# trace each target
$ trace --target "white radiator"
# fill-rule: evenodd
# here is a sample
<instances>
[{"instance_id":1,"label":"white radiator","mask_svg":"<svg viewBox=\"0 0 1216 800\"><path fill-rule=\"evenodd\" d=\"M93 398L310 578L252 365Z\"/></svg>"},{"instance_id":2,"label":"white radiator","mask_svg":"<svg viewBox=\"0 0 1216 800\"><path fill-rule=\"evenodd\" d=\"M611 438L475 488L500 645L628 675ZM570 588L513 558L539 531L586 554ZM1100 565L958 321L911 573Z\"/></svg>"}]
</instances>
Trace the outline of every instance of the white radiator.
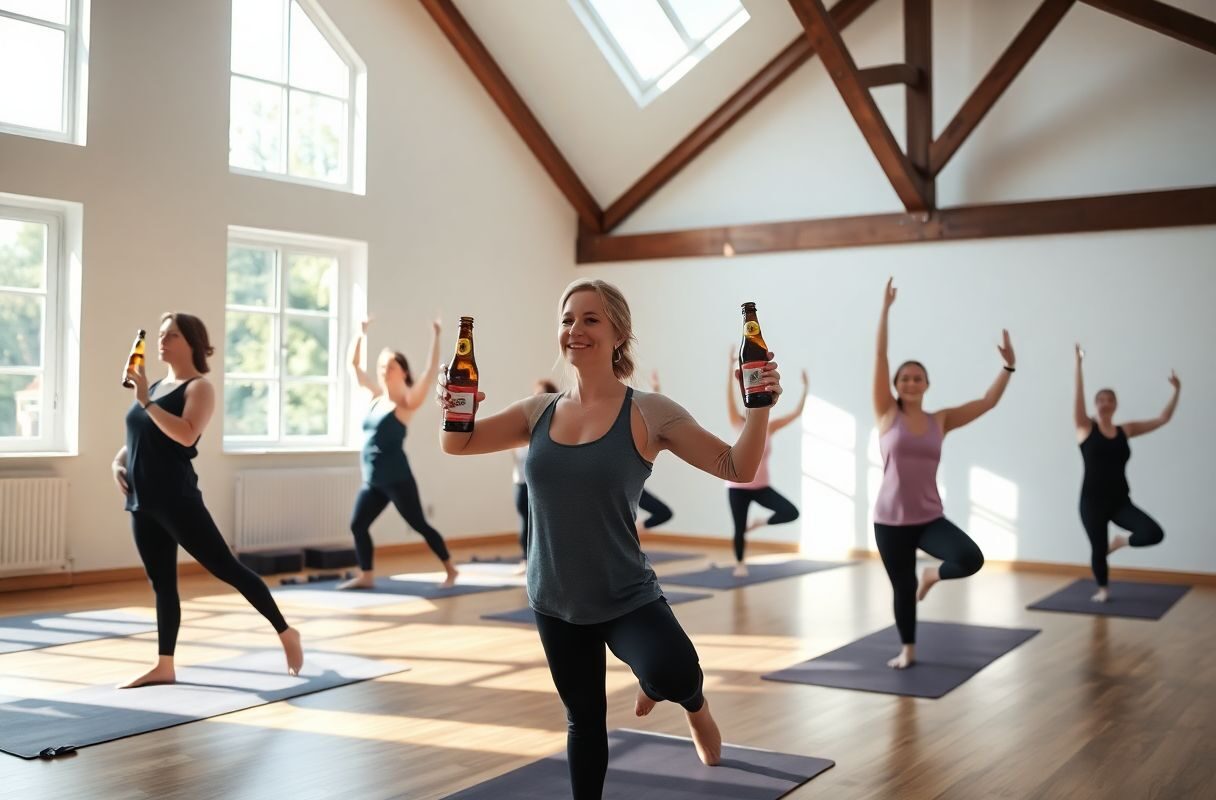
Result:
<instances>
[{"instance_id":1,"label":"white radiator","mask_svg":"<svg viewBox=\"0 0 1216 800\"><path fill-rule=\"evenodd\" d=\"M66 525L68 493L68 480L60 478L0 478L0 575L28 574L67 569L67 554Z\"/></svg>"},{"instance_id":2,"label":"white radiator","mask_svg":"<svg viewBox=\"0 0 1216 800\"><path fill-rule=\"evenodd\" d=\"M362 482L359 468L351 467L241 470L236 477L236 516L234 548L239 551L332 544L349 541L349 522L355 498Z\"/></svg>"}]
</instances>

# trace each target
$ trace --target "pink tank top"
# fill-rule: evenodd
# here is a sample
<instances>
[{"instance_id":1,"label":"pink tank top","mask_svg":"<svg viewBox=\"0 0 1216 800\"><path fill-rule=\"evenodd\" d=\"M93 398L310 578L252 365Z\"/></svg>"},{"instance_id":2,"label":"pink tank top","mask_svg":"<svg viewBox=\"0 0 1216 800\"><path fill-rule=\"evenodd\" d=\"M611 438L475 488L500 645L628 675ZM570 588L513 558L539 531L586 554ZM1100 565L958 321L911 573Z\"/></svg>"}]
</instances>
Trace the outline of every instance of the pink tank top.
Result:
<instances>
[{"instance_id":1,"label":"pink tank top","mask_svg":"<svg viewBox=\"0 0 1216 800\"><path fill-rule=\"evenodd\" d=\"M772 435L767 435L761 461L755 476L752 481L744 483L726 482L727 488L750 489L761 489L770 487L769 461L771 453L771 447Z\"/></svg>"},{"instance_id":2,"label":"pink tank top","mask_svg":"<svg viewBox=\"0 0 1216 800\"><path fill-rule=\"evenodd\" d=\"M880 437L880 448L883 459L883 479L874 510L874 521L880 524L900 526L924 524L944 516L943 508L937 486L936 476L940 459L943 436L935 418L929 415L927 432L919 436L912 434L906 427L904 413L898 412L894 424Z\"/></svg>"}]
</instances>

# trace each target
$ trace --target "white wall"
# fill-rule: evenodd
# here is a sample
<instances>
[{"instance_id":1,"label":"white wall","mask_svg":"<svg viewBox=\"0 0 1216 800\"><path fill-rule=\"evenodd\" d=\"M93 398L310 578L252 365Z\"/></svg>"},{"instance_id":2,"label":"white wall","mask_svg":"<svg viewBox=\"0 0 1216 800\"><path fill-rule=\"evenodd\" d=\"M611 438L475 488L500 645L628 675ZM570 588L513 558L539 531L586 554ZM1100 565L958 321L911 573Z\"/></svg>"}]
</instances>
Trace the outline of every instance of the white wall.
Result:
<instances>
[{"instance_id":1,"label":"white wall","mask_svg":"<svg viewBox=\"0 0 1216 800\"><path fill-rule=\"evenodd\" d=\"M369 67L368 182L365 197L229 174L227 165L229 2L169 3L153 0L93 1L88 146L84 148L0 135L0 191L82 202L85 214L82 397L79 456L53 459L0 459L0 473L50 472L71 480L70 548L76 570L138 565L120 498L109 476L109 463L123 439L123 417L131 399L115 380L135 327L154 328L162 310L190 310L206 320L217 348L212 368L222 372L225 252L228 224L295 231L367 241L369 249L370 312L377 318L370 346L399 346L421 367L431 315L441 308L447 325L443 353L451 346L457 315L474 314L478 323L478 350L492 403L524 394L552 362L552 352L518 347L550 331L550 300L567 280L573 249L574 214L420 5L396 0L348 0L324 3L327 12ZM449 537L513 529L508 457L456 461L439 453L435 437L439 414L429 406L417 415L406 446L436 526ZM196 463L205 497L222 530L232 532L235 471L272 466L356 464L357 454L224 456L217 417L204 437ZM387 513L377 527L380 542L407 541L404 525ZM484 486L500 502L468 503L469 486ZM537 290L547 299L539 308L529 300Z\"/></svg>"},{"instance_id":2,"label":"white wall","mask_svg":"<svg viewBox=\"0 0 1216 800\"><path fill-rule=\"evenodd\" d=\"M477 315L479 360L491 409L518 397L552 364L553 299L573 275L597 275L619 283L634 304L644 368L661 367L666 391L724 435L725 350L738 340L738 302L757 300L766 333L791 377L804 364L811 372L815 432L805 449L793 428L775 443L774 483L803 506L802 522L758 536L805 541L812 552L834 552L867 542L866 453L873 332L883 280L893 272L903 291L893 314L892 360L919 356L932 370L932 401L943 405L979 396L1000 368L993 347L1002 325L1013 331L1020 368L1000 409L948 441L942 473L950 516L969 524L974 498L970 470L980 467L1016 485L1015 535L982 540L992 557L1084 562L1087 551L1075 510L1081 463L1070 433L1071 345L1080 338L1089 349L1089 386L1114 385L1126 416L1154 415L1168 398L1168 368L1178 368L1185 390L1175 422L1133 445L1133 496L1167 528L1165 546L1116 558L1116 563L1216 572L1216 553L1201 502L1216 427L1202 405L1216 390L1211 368L1216 230L1207 228L574 267L574 215L426 14L416 4L394 0L353 0L324 6L369 68L368 192L365 198L230 175L227 168L228 3L94 2L87 149L0 135L0 190L85 203L84 357L80 456L63 459L0 461L0 471L49 470L72 480L71 546L77 570L137 564L109 470L129 398L113 384L133 327L151 324L162 310L184 308L203 315L218 338L223 318L225 231L230 223L367 240L375 348L392 343L420 360L428 315L441 306L450 327L459 313ZM1083 7L1076 8L941 177L944 204L1214 182L1216 162L1209 134L1216 125L1216 58ZM630 220L629 231L892 210L898 203L818 63L812 60ZM416 419L407 448L437 525L449 538L514 528L506 457L457 460L440 456L433 440L437 413L427 408ZM939 130L1035 6L1029 2L980 4L950 0L936 4ZM674 531L729 536L724 490L715 482L664 455L652 485L675 509ZM249 467L354 463L355 455L225 456L214 427L197 462L207 500L222 528L231 530L234 472ZM900 46L898 3L880 2L847 36L863 65L896 61ZM609 192L637 176L591 168L592 150L571 160ZM878 92L898 132L903 108L898 89ZM528 68L504 58L504 67L532 102ZM404 540L401 524L385 514L379 541ZM846 492L832 492L800 477L802 466ZM536 103L595 103L592 96L545 96ZM460 3L475 25L491 1ZM1213 0L1178 4L1216 18ZM532 14L539 47L550 32L542 16ZM651 157L629 150L642 169L667 148L664 142Z\"/></svg>"}]
</instances>

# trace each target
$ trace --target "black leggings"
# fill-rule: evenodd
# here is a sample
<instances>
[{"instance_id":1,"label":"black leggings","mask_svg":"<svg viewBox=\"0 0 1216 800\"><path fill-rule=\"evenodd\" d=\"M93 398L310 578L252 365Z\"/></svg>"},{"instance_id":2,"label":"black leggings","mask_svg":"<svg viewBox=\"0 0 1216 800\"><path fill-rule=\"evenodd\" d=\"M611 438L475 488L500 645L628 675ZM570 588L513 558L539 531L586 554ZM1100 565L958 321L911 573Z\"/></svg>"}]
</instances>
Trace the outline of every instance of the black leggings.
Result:
<instances>
[{"instance_id":1,"label":"black leggings","mask_svg":"<svg viewBox=\"0 0 1216 800\"><path fill-rule=\"evenodd\" d=\"M267 619L278 633L287 630L288 626L269 590L261 578L236 559L201 501L185 501L173 509L135 510L131 515L135 543L155 594L157 618L159 655L173 657L181 619L180 603L177 587L177 551L179 545L211 574L238 590L253 607Z\"/></svg>"},{"instance_id":2,"label":"black leggings","mask_svg":"<svg viewBox=\"0 0 1216 800\"><path fill-rule=\"evenodd\" d=\"M939 568L939 576L945 580L966 577L975 573L983 566L984 558L980 549L968 535L944 516L923 525L893 526L874 523L876 542L885 568L892 584L896 625L903 645L915 643L918 580L916 572L916 553L917 547L943 562Z\"/></svg>"},{"instance_id":3,"label":"black leggings","mask_svg":"<svg viewBox=\"0 0 1216 800\"><path fill-rule=\"evenodd\" d=\"M441 534L428 523L424 514L415 480L411 476L405 480L392 484L378 486L364 485L356 499L350 525L354 538L359 567L366 572L373 569L374 548L370 534L370 526L391 501L407 524L422 535L430 548L440 560L446 562L450 557Z\"/></svg>"},{"instance_id":4,"label":"black leggings","mask_svg":"<svg viewBox=\"0 0 1216 800\"><path fill-rule=\"evenodd\" d=\"M674 515L671 508L654 495L643 489L639 501L639 507L648 513L648 517L643 523L643 527L649 530L670 521Z\"/></svg>"},{"instance_id":5,"label":"black leggings","mask_svg":"<svg viewBox=\"0 0 1216 800\"><path fill-rule=\"evenodd\" d=\"M1108 524L1112 522L1131 533L1127 543L1133 547L1144 547L1158 544L1164 540L1164 532L1160 525L1141 509L1127 501L1112 512L1099 506L1082 502L1080 510L1082 521L1091 544L1091 567L1098 586L1105 587L1108 583L1107 553L1109 548L1108 535Z\"/></svg>"},{"instance_id":6,"label":"black leggings","mask_svg":"<svg viewBox=\"0 0 1216 800\"><path fill-rule=\"evenodd\" d=\"M746 489L730 487L728 491L728 498L734 523L734 549L736 560L740 562L744 561L745 535L749 506L753 501L774 512L765 524L774 525L795 521L799 518L799 511L790 501L771 487L759 489Z\"/></svg>"},{"instance_id":7,"label":"black leggings","mask_svg":"<svg viewBox=\"0 0 1216 800\"><path fill-rule=\"evenodd\" d=\"M703 676L694 646L662 597L621 617L596 625L578 625L537 613L537 627L555 686L568 714L567 756L574 800L600 800L609 758L606 720L607 706L605 690L606 666L605 645L633 671L646 695L655 701L670 700L695 713L705 704L702 692Z\"/></svg>"},{"instance_id":8,"label":"black leggings","mask_svg":"<svg viewBox=\"0 0 1216 800\"><path fill-rule=\"evenodd\" d=\"M516 483L515 488L515 507L520 518L519 545L523 558L527 559L529 511L528 490L526 483Z\"/></svg>"}]
</instances>

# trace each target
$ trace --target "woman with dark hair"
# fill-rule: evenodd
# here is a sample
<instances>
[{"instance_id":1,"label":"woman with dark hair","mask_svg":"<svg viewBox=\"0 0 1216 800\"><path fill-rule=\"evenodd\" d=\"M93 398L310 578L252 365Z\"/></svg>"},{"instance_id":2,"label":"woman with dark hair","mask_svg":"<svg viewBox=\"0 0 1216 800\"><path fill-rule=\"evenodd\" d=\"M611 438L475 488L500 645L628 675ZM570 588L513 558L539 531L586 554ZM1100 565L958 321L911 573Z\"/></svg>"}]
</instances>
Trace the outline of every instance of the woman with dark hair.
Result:
<instances>
[{"instance_id":1,"label":"woman with dark hair","mask_svg":"<svg viewBox=\"0 0 1216 800\"><path fill-rule=\"evenodd\" d=\"M883 462L883 479L874 510L876 544L893 587L895 620L902 644L901 653L887 663L898 670L911 666L915 660L916 605L938 580L962 578L976 573L983 565L983 555L973 540L945 516L936 481L944 434L968 424L997 406L1015 369L1015 358L1008 331L1002 331L1003 343L997 349L1005 364L985 396L957 407L931 412L925 411L921 402L930 382L923 363L907 360L894 372L895 397L887 385L890 375L887 352L889 308L896 299L896 289L888 279L879 326L873 388L873 400ZM915 569L917 548L943 561L940 566L925 567L918 583Z\"/></svg>"},{"instance_id":2,"label":"woman with dark hair","mask_svg":"<svg viewBox=\"0 0 1216 800\"><path fill-rule=\"evenodd\" d=\"M1180 381L1172 370L1168 380L1173 389L1171 398L1160 415L1153 419L1116 425L1112 420L1118 404L1115 392L1108 388L1100 389L1095 396L1096 419L1088 416L1084 392L1082 364L1084 353L1078 343L1076 350L1074 421L1084 465L1084 474L1080 502L1080 515L1091 545L1091 565L1098 589L1092 598L1096 603L1109 601L1107 556L1125 546L1144 547L1158 544L1165 538L1161 526L1146 513L1132 503L1125 468L1131 454L1128 439L1156 430L1171 420L1179 399ZM1130 538L1119 534L1108 542L1108 527L1111 522L1131 533Z\"/></svg>"},{"instance_id":3,"label":"woman with dark hair","mask_svg":"<svg viewBox=\"0 0 1216 800\"><path fill-rule=\"evenodd\" d=\"M436 319L432 324L432 336L427 363L420 381L415 381L406 358L402 353L384 348L377 359L377 381L373 381L363 368L363 347L369 322L365 321L352 346L351 364L359 385L371 392L371 404L363 423L366 438L361 459L364 484L357 497L350 522L360 574L338 585L339 589L373 588L374 584L374 549L369 527L391 502L409 526L421 534L446 571L446 578L440 585L445 588L454 585L458 574L442 536L426 520L415 479L403 448L409 421L426 398L431 384L436 378L441 323Z\"/></svg>"},{"instance_id":4,"label":"woman with dark hair","mask_svg":"<svg viewBox=\"0 0 1216 800\"><path fill-rule=\"evenodd\" d=\"M297 675L304 661L299 632L286 623L264 581L235 558L204 504L191 461L197 454L197 445L215 409L214 386L201 376L210 370L206 360L213 352L205 326L197 317L183 313L163 314L158 339L158 355L168 368L166 378L149 386L143 366L126 372L134 387L135 402L126 415L126 443L117 454L111 469L131 515L135 543L156 597L159 657L155 667L125 684L122 688L175 682L174 654L181 616L177 584L177 551L179 545L213 575L237 589L275 628L284 650L289 674Z\"/></svg>"},{"instance_id":5,"label":"woman with dark hair","mask_svg":"<svg viewBox=\"0 0 1216 800\"><path fill-rule=\"evenodd\" d=\"M574 800L601 798L608 762L605 647L627 664L639 680L634 714L645 717L664 699L683 707L697 754L705 765L719 764L722 738L702 691L703 676L695 648L668 605L655 574L642 551L636 529L637 502L658 453L668 449L689 464L718 477L745 481L755 473L764 445L770 408L752 409L734 446L703 429L682 407L660 394L636 391L626 384L634 371L632 322L628 304L618 289L600 280L579 280L566 288L558 304L556 344L575 381L564 393L530 396L478 421L472 433L441 432L441 449L452 455L484 454L530 445L525 465L530 507L527 592L549 668L568 717L568 764ZM762 381L778 400L781 389L775 363L767 363ZM439 405L450 408L451 399L442 376L436 388Z\"/></svg>"},{"instance_id":6,"label":"woman with dark hair","mask_svg":"<svg viewBox=\"0 0 1216 800\"><path fill-rule=\"evenodd\" d=\"M803 413L809 392L809 380L805 369L801 374L803 390L797 405L787 414L770 418L768 425L768 436L759 469L752 481L740 482L726 481L728 500L733 522L733 544L736 561L733 574L736 578L749 575L745 560L746 534L759 527L780 525L798 520L800 512L792 502L772 487L769 470L772 435L799 420ZM739 385L735 377L735 371L738 367L738 347L729 352L727 390L728 417L733 430L742 429L745 418L738 410L735 399L739 392ZM773 512L767 517L748 523L749 509L753 502Z\"/></svg>"}]
</instances>

